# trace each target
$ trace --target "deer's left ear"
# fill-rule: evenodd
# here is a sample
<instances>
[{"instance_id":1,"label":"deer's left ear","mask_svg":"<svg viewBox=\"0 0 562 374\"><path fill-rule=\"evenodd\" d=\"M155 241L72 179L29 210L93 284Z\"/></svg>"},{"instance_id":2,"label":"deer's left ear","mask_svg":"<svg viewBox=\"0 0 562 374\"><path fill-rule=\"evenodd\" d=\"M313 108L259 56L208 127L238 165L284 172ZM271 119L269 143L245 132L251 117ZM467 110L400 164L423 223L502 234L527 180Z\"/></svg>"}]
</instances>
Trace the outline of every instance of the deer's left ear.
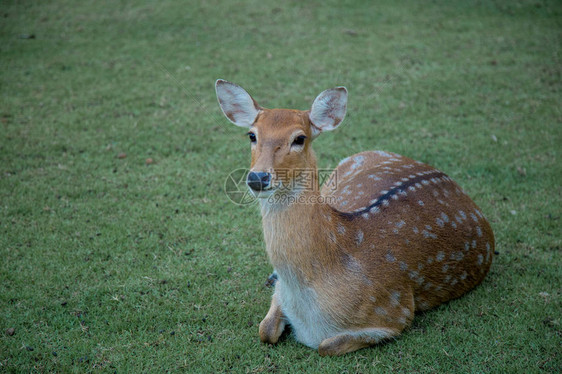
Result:
<instances>
[{"instance_id":1,"label":"deer's left ear","mask_svg":"<svg viewBox=\"0 0 562 374\"><path fill-rule=\"evenodd\" d=\"M348 95L346 87L337 87L323 91L317 96L313 103L309 114L309 118L312 124L312 134L313 138L317 137L321 132L334 130L343 120L346 114L347 100Z\"/></svg>"},{"instance_id":2,"label":"deer's left ear","mask_svg":"<svg viewBox=\"0 0 562 374\"><path fill-rule=\"evenodd\" d=\"M241 127L251 127L255 121L259 113L262 109L243 88L233 83L221 79L217 80L215 85L217 98L221 108L226 117L234 124Z\"/></svg>"}]
</instances>

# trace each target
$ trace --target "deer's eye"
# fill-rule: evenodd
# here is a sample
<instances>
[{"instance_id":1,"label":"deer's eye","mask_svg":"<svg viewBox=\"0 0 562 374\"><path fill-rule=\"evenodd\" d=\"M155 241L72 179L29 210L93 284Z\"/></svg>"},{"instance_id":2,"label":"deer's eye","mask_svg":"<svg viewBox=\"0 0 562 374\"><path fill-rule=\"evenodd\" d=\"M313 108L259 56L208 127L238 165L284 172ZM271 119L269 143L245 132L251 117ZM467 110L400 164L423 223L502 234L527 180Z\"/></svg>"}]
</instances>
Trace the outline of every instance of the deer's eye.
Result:
<instances>
[{"instance_id":1,"label":"deer's eye","mask_svg":"<svg viewBox=\"0 0 562 374\"><path fill-rule=\"evenodd\" d=\"M299 146L304 144L306 137L305 135L298 135L293 141L292 145L294 145Z\"/></svg>"},{"instance_id":2,"label":"deer's eye","mask_svg":"<svg viewBox=\"0 0 562 374\"><path fill-rule=\"evenodd\" d=\"M255 143L257 139L255 134L251 132L247 132L249 133L247 134L251 142L251 143Z\"/></svg>"}]
</instances>

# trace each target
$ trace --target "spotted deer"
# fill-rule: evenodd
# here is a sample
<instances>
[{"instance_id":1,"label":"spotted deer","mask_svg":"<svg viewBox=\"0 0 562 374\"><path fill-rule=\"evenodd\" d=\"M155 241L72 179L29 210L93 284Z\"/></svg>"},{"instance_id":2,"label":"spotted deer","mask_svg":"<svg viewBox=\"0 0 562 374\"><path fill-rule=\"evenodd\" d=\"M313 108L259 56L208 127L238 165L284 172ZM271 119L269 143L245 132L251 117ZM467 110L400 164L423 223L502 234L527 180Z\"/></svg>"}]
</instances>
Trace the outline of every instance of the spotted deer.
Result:
<instances>
[{"instance_id":1,"label":"spotted deer","mask_svg":"<svg viewBox=\"0 0 562 374\"><path fill-rule=\"evenodd\" d=\"M452 179L433 167L394 153L379 151L362 152L342 160L328 180L337 180L336 187L319 187L316 158L310 144L321 132L334 130L346 116L347 90L343 87L326 90L316 97L309 111L262 108L242 87L223 80L216 80L216 94L223 113L235 125L247 128L251 146L251 168L247 178L247 186L260 200L264 236L268 257L278 277L269 311L258 328L262 342L275 344L287 325L291 325L296 340L319 351L319 355L342 355L397 336L410 325L416 311L425 311L464 294L482 282L490 267L495 245L492 229L478 207ZM302 170L311 170L306 186L298 180Z\"/></svg>"}]
</instances>

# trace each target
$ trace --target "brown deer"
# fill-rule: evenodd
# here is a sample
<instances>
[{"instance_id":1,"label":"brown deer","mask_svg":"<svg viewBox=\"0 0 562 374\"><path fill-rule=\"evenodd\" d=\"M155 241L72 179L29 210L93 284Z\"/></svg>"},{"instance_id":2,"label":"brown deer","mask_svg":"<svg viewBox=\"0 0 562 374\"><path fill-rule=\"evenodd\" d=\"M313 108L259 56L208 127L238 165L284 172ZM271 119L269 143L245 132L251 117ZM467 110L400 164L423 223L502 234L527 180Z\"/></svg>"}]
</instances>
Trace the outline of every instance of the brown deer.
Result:
<instances>
[{"instance_id":1,"label":"brown deer","mask_svg":"<svg viewBox=\"0 0 562 374\"><path fill-rule=\"evenodd\" d=\"M222 80L216 80L216 91L220 107L228 119L237 126L248 128L251 147L251 167L246 183L260 201L264 236L268 256L278 277L269 311L258 328L261 341L274 344L289 323L297 340L319 351L319 355L341 355L397 336L411 323L416 311L425 311L464 294L482 282L490 267L495 245L492 229L480 210L458 185L442 172L426 164L390 152L368 151L345 158L336 168L329 180L337 180L336 186L319 188L316 158L310 144L321 132L334 130L346 115L347 89L342 87L326 90L315 99L310 110L268 109L259 106L241 86Z\"/></svg>"}]
</instances>

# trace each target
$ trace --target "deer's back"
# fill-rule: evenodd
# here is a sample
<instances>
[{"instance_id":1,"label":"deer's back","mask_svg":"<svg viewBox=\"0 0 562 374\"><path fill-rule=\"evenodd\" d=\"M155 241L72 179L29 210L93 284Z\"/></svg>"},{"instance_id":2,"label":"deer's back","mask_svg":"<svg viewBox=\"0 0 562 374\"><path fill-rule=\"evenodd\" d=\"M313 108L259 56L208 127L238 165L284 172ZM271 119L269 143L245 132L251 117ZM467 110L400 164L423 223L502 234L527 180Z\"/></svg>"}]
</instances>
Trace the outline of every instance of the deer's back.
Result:
<instances>
[{"instance_id":1,"label":"deer's back","mask_svg":"<svg viewBox=\"0 0 562 374\"><path fill-rule=\"evenodd\" d=\"M425 310L463 294L480 283L488 272L494 251L494 238L490 225L475 204L456 183L443 173L428 165L391 153L374 151L360 153L343 160L332 174L330 183L323 186L321 194L332 197L330 204L340 218L334 229L336 242L346 243L342 248L346 254L361 263L368 279L379 288L394 290L408 288L413 289L416 310Z\"/></svg>"}]
</instances>

